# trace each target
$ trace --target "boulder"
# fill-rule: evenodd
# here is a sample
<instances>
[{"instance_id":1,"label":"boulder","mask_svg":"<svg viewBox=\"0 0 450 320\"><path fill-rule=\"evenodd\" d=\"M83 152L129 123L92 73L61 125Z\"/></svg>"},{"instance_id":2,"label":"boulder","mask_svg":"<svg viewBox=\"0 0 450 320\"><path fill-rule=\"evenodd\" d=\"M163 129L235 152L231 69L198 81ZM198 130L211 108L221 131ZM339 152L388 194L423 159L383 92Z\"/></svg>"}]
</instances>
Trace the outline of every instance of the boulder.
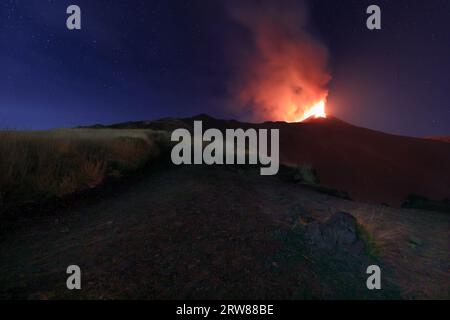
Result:
<instances>
[{"instance_id":1,"label":"boulder","mask_svg":"<svg viewBox=\"0 0 450 320\"><path fill-rule=\"evenodd\" d=\"M315 246L326 249L350 251L356 253L360 253L364 247L364 243L359 237L357 229L357 221L355 217L348 213L344 212L337 212L330 217L326 222L322 223L315 221L307 225L305 229L305 240Z\"/></svg>"}]
</instances>

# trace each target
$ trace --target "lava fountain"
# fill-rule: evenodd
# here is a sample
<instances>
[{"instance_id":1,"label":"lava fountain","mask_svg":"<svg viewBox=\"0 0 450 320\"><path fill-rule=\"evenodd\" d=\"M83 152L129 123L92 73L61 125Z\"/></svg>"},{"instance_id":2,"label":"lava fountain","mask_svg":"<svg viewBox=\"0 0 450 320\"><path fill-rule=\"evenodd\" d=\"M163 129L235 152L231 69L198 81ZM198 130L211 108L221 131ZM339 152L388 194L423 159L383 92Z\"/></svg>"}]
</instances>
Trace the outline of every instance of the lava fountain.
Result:
<instances>
[{"instance_id":1,"label":"lava fountain","mask_svg":"<svg viewBox=\"0 0 450 320\"><path fill-rule=\"evenodd\" d=\"M301 122L307 119L312 118L326 118L327 114L325 109L326 103L325 99L324 99L313 105L305 110L302 117L298 119L297 119L293 122Z\"/></svg>"}]
</instances>

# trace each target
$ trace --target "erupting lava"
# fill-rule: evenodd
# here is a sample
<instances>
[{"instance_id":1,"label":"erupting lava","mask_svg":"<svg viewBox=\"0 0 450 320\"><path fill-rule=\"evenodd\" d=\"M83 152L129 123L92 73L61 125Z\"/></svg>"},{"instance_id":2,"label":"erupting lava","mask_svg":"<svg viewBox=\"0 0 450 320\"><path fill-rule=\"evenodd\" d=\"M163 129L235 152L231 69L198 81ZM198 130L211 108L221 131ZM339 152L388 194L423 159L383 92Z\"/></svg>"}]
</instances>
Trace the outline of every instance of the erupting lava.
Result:
<instances>
[{"instance_id":1,"label":"erupting lava","mask_svg":"<svg viewBox=\"0 0 450 320\"><path fill-rule=\"evenodd\" d=\"M316 118L327 118L327 113L325 112L326 98L324 98L310 107L299 110L296 104L292 103L291 106L284 115L284 121L289 122L301 122L307 119L312 118L318 119Z\"/></svg>"},{"instance_id":2,"label":"erupting lava","mask_svg":"<svg viewBox=\"0 0 450 320\"><path fill-rule=\"evenodd\" d=\"M312 117L317 118L326 117L325 106L328 93L327 87L331 77L328 71L328 50L322 43L311 35L308 30L308 12L306 4L301 0L272 1L268 0L239 1L238 5L229 8L230 17L248 31L245 39L230 47L239 48L234 51L235 71L234 76L230 81L230 94L236 98L235 105L243 110L245 115L253 122L274 121L300 122Z\"/></svg>"},{"instance_id":3,"label":"erupting lava","mask_svg":"<svg viewBox=\"0 0 450 320\"><path fill-rule=\"evenodd\" d=\"M325 100L321 100L321 101L315 104L311 107L304 111L303 116L299 119L298 119L294 122L301 122L307 119L312 117L317 118L326 118L327 115L325 109Z\"/></svg>"}]
</instances>

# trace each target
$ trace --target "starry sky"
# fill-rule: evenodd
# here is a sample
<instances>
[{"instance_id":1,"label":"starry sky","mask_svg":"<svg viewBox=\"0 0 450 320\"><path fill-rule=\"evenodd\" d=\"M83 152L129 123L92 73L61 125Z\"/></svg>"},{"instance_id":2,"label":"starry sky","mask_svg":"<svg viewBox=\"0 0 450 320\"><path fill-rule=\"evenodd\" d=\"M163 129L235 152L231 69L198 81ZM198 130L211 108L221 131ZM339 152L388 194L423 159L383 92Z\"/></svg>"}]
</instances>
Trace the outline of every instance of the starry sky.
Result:
<instances>
[{"instance_id":1,"label":"starry sky","mask_svg":"<svg viewBox=\"0 0 450 320\"><path fill-rule=\"evenodd\" d=\"M224 0L127 0L1 0L0 5L0 128L29 129L41 129L101 123L105 124L136 120L146 120L172 116L176 117L207 113L215 117L245 119L235 108L230 108L233 98L227 88L228 81L233 78L232 58L227 54L231 39L239 38L241 31L228 17L223 7ZM414 136L450 135L450 0L370 0L309 0L310 32L329 49L329 67L332 77L329 87L328 112L350 123L391 133ZM72 4L80 5L82 12L82 31L69 31L66 27L66 8ZM382 12L382 30L371 31L366 28L366 7L371 4L380 5Z\"/></svg>"}]
</instances>

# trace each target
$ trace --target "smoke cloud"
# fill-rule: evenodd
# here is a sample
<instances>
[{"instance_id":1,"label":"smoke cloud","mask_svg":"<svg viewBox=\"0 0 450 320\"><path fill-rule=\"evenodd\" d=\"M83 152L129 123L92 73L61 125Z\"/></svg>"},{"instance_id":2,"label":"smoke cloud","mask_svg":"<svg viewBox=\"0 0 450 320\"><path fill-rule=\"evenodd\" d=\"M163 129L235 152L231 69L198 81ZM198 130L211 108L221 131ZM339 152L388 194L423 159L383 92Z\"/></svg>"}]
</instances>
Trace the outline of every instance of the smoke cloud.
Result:
<instances>
[{"instance_id":1,"label":"smoke cloud","mask_svg":"<svg viewBox=\"0 0 450 320\"><path fill-rule=\"evenodd\" d=\"M241 112L245 113L254 121L276 120L289 121L296 121L301 118L306 110L327 97L327 85L331 78L327 70L328 52L326 48L307 31L308 25L308 11L305 3L301 1L285 1L256 0L252 1L228 1L226 7L229 18L237 24L244 36L234 38L230 51L236 68L235 76L230 82L230 89Z\"/></svg>"}]
</instances>

